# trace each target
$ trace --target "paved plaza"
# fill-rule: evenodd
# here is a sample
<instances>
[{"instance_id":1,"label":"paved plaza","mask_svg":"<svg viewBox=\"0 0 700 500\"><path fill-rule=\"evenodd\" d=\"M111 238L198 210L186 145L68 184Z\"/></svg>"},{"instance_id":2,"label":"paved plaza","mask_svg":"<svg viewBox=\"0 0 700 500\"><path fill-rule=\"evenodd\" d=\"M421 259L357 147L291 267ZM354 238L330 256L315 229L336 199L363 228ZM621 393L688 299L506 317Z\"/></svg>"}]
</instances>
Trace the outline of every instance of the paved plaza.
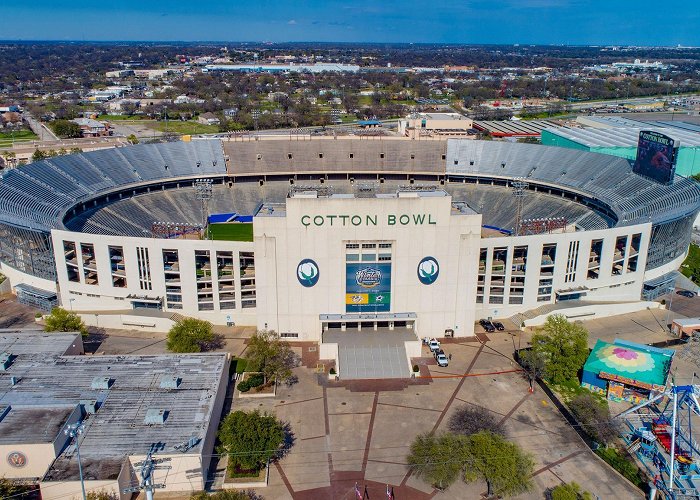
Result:
<instances>
[{"instance_id":1,"label":"paved plaza","mask_svg":"<svg viewBox=\"0 0 700 500\"><path fill-rule=\"evenodd\" d=\"M234 399L233 408L274 412L280 419L290 422L295 438L291 453L271 469L269 486L260 491L266 498L306 500L317 499L353 499L355 483L372 498L385 498L386 485L392 485L397 499L478 499L486 489L485 483L466 484L460 481L444 492L439 492L410 474L406 462L410 444L418 433L444 430L451 413L460 405L477 405L495 414L509 437L536 457L535 490L519 499L542 499L546 488L574 480L600 498L642 498L642 494L595 456L569 426L549 399L540 391L528 394L528 385L511 359L514 338L508 333L490 334L491 340L483 344L477 341L443 344L445 351L454 355L450 367L440 368L434 364L424 365L420 377L414 381L400 380L331 382L305 368L298 368L299 383L291 387L281 387L275 399ZM424 346L424 357L430 356Z\"/></svg>"}]
</instances>

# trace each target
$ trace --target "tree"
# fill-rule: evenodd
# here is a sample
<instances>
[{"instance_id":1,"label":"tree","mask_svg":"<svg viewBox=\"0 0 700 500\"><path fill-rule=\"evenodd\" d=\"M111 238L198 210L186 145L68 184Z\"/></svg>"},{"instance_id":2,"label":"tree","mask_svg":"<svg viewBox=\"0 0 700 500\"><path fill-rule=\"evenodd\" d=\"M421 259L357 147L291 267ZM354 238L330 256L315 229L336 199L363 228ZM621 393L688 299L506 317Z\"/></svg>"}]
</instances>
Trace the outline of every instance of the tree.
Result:
<instances>
[{"instance_id":1,"label":"tree","mask_svg":"<svg viewBox=\"0 0 700 500\"><path fill-rule=\"evenodd\" d=\"M54 120L50 125L52 129L55 134L62 138L78 138L82 137L82 131L80 127L77 123L67 120Z\"/></svg>"},{"instance_id":2,"label":"tree","mask_svg":"<svg viewBox=\"0 0 700 500\"><path fill-rule=\"evenodd\" d=\"M499 424L499 420L495 418L493 413L482 407L471 405L463 405L458 408L448 421L448 427L451 432L468 436L483 431L488 431L497 434L503 435L504 433Z\"/></svg>"},{"instance_id":3,"label":"tree","mask_svg":"<svg viewBox=\"0 0 700 500\"><path fill-rule=\"evenodd\" d=\"M60 307L56 307L52 309L51 314L45 317L45 325L44 330L48 332L79 332L85 337L88 333L87 327L77 314L68 311Z\"/></svg>"},{"instance_id":4,"label":"tree","mask_svg":"<svg viewBox=\"0 0 700 500\"><path fill-rule=\"evenodd\" d=\"M581 425L582 429L593 439L599 443L606 444L613 440L620 434L616 424L612 418L606 401L602 400L594 395L589 393L584 393L576 396L569 402L568 407Z\"/></svg>"},{"instance_id":5,"label":"tree","mask_svg":"<svg viewBox=\"0 0 700 500\"><path fill-rule=\"evenodd\" d=\"M292 349L289 343L281 340L277 332L268 330L258 330L251 338L249 342L246 357L248 361L248 371L258 371L263 373L268 381L273 379L276 383L289 382L293 379L293 374L292 369L299 365L299 358Z\"/></svg>"},{"instance_id":6,"label":"tree","mask_svg":"<svg viewBox=\"0 0 700 500\"><path fill-rule=\"evenodd\" d=\"M2 151L2 156L6 159L8 164L12 166L16 166L16 153L13 151Z\"/></svg>"},{"instance_id":7,"label":"tree","mask_svg":"<svg viewBox=\"0 0 700 500\"><path fill-rule=\"evenodd\" d=\"M31 494L30 493L31 488L27 485L16 480L13 480L2 477L0 480L0 499L9 498L15 498L16 500L20 500L26 498L30 498Z\"/></svg>"},{"instance_id":8,"label":"tree","mask_svg":"<svg viewBox=\"0 0 700 500\"><path fill-rule=\"evenodd\" d=\"M521 364L525 370L525 375L529 382L531 392L534 391L534 383L545 374L546 362L543 353L534 351L530 349L524 351L519 355Z\"/></svg>"},{"instance_id":9,"label":"tree","mask_svg":"<svg viewBox=\"0 0 700 500\"><path fill-rule=\"evenodd\" d=\"M212 324L208 321L192 318L185 318L179 321L169 330L166 345L168 350L178 353L185 353L200 352L211 348L216 339L212 329Z\"/></svg>"},{"instance_id":10,"label":"tree","mask_svg":"<svg viewBox=\"0 0 700 500\"><path fill-rule=\"evenodd\" d=\"M548 500L592 500L592 496L589 492L585 491L582 492L580 485L575 482L570 483L565 483L557 486L548 491L547 496Z\"/></svg>"},{"instance_id":11,"label":"tree","mask_svg":"<svg viewBox=\"0 0 700 500\"><path fill-rule=\"evenodd\" d=\"M440 490L445 490L458 479L468 458L465 453L468 449L468 437L449 433L437 435L431 433L419 434L411 445L410 451L407 461L413 473Z\"/></svg>"},{"instance_id":12,"label":"tree","mask_svg":"<svg viewBox=\"0 0 700 500\"><path fill-rule=\"evenodd\" d=\"M546 323L532 338L532 351L543 356L545 363L545 377L553 383L562 383L567 381L576 380L578 371L582 368L589 354L588 345L588 331L583 327L577 324L571 323L562 315L555 314L548 317Z\"/></svg>"},{"instance_id":13,"label":"tree","mask_svg":"<svg viewBox=\"0 0 700 500\"><path fill-rule=\"evenodd\" d=\"M529 491L532 487L531 475L534 471L534 460L516 444L508 441L499 435L484 431L473 435L468 438L469 465L465 467L464 478L468 483L481 479L486 481L489 495L512 496Z\"/></svg>"},{"instance_id":14,"label":"tree","mask_svg":"<svg viewBox=\"0 0 700 500\"><path fill-rule=\"evenodd\" d=\"M47 153L38 149L36 149L32 155L32 157L31 157L33 161L37 161L42 160L48 157Z\"/></svg>"},{"instance_id":15,"label":"tree","mask_svg":"<svg viewBox=\"0 0 700 500\"><path fill-rule=\"evenodd\" d=\"M221 424L218 435L220 442L219 453L227 455L229 459L228 468L230 473L237 468L248 470L259 470L266 465L268 461L280 456L285 439L285 426L272 415L265 413L261 414L258 410L251 412L245 412L240 410L231 413L224 418Z\"/></svg>"},{"instance_id":16,"label":"tree","mask_svg":"<svg viewBox=\"0 0 700 500\"><path fill-rule=\"evenodd\" d=\"M131 134L127 137L127 141L131 144L138 144L139 142L138 138L134 135L136 134Z\"/></svg>"}]
</instances>

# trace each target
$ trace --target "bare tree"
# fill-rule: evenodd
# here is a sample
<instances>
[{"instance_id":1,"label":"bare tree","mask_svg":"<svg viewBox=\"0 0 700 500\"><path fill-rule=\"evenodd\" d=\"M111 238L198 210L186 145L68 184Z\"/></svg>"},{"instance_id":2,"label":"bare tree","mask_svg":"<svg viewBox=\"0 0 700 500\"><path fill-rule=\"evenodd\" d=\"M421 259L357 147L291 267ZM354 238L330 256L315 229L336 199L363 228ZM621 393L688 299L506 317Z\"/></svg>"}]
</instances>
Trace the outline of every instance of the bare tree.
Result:
<instances>
[{"instance_id":1,"label":"bare tree","mask_svg":"<svg viewBox=\"0 0 700 500\"><path fill-rule=\"evenodd\" d=\"M450 418L448 422L448 427L451 432L464 435L471 435L483 431L488 431L495 434L506 435L499 424L499 421L492 412L482 407L473 405L461 405Z\"/></svg>"}]
</instances>

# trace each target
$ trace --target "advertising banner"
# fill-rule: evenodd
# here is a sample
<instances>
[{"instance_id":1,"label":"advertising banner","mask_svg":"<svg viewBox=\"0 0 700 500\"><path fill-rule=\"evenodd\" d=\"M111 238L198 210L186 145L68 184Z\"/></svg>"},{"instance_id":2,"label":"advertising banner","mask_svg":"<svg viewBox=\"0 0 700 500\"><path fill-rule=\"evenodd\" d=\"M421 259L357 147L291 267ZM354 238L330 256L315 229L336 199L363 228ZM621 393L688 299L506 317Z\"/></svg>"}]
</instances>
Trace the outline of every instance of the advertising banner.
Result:
<instances>
[{"instance_id":1,"label":"advertising banner","mask_svg":"<svg viewBox=\"0 0 700 500\"><path fill-rule=\"evenodd\" d=\"M668 184L672 182L676 166L676 159L678 148L677 141L670 137L655 131L640 131L636 159L633 168L633 172L639 175L646 177L663 184Z\"/></svg>"},{"instance_id":2,"label":"advertising banner","mask_svg":"<svg viewBox=\"0 0 700 500\"><path fill-rule=\"evenodd\" d=\"M346 293L345 298L346 312L390 312L391 272L391 263L348 263L346 267Z\"/></svg>"}]
</instances>

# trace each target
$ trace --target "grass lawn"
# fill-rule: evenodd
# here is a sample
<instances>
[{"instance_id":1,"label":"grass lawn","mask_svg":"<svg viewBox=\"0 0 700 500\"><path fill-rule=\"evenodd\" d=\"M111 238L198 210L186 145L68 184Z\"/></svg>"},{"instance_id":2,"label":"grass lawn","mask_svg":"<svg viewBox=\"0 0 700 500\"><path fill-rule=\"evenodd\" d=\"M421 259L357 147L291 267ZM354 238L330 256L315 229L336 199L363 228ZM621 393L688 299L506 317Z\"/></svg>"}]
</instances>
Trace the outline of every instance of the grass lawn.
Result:
<instances>
[{"instance_id":1,"label":"grass lawn","mask_svg":"<svg viewBox=\"0 0 700 500\"><path fill-rule=\"evenodd\" d=\"M680 270L683 275L691 279L695 283L700 285L700 246L691 243L688 255L681 266Z\"/></svg>"},{"instance_id":2,"label":"grass lawn","mask_svg":"<svg viewBox=\"0 0 700 500\"><path fill-rule=\"evenodd\" d=\"M38 136L30 130L23 130L14 131L14 134L7 132L0 132L0 147L7 147L12 145L14 135L14 142L25 142L38 139Z\"/></svg>"},{"instance_id":3,"label":"grass lawn","mask_svg":"<svg viewBox=\"0 0 700 500\"><path fill-rule=\"evenodd\" d=\"M237 223L216 223L208 225L209 238L213 240L242 241L253 241L253 223Z\"/></svg>"},{"instance_id":4,"label":"grass lawn","mask_svg":"<svg viewBox=\"0 0 700 500\"><path fill-rule=\"evenodd\" d=\"M215 125L204 125L194 121L176 121L168 120L167 125L167 132L183 135L189 135L215 133L219 132L219 127ZM166 121L155 121L153 122L148 122L146 126L162 132L166 132Z\"/></svg>"},{"instance_id":5,"label":"grass lawn","mask_svg":"<svg viewBox=\"0 0 700 500\"><path fill-rule=\"evenodd\" d=\"M141 115L100 115L96 120L105 121L155 121Z\"/></svg>"}]
</instances>

